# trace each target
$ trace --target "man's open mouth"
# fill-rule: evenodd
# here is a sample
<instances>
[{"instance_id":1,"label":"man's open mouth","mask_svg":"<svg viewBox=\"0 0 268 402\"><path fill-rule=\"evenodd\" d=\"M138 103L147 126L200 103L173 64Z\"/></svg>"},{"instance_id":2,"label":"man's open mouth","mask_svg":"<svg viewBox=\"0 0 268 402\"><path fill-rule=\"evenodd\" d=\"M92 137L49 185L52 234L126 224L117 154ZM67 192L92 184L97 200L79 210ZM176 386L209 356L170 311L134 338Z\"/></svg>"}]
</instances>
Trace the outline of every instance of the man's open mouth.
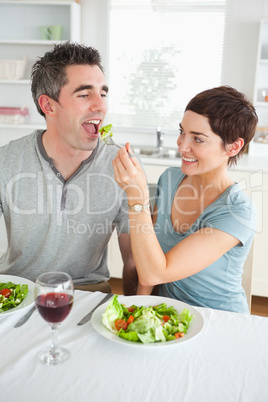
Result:
<instances>
[{"instance_id":1,"label":"man's open mouth","mask_svg":"<svg viewBox=\"0 0 268 402\"><path fill-rule=\"evenodd\" d=\"M88 134L92 134L93 135L98 133L100 122L100 120L89 120L82 124L84 128Z\"/></svg>"}]
</instances>

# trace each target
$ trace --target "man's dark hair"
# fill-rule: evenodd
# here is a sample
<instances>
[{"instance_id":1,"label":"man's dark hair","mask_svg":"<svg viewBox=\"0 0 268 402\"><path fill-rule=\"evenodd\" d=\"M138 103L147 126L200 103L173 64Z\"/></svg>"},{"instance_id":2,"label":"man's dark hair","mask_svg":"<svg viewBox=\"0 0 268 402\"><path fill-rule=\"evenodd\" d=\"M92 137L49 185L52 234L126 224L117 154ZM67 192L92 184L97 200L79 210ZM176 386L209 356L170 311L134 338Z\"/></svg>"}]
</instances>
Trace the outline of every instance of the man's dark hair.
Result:
<instances>
[{"instance_id":1,"label":"man's dark hair","mask_svg":"<svg viewBox=\"0 0 268 402\"><path fill-rule=\"evenodd\" d=\"M58 101L61 88L66 85L68 80L66 70L67 67L73 65L90 65L92 66L97 65L103 73L104 70L101 64L101 58L99 52L94 48L79 44L67 41L59 44L54 45L53 50L45 53L45 55L35 62L32 68L31 78L32 82L31 86L32 96L38 111L41 115L45 117L45 115L41 109L38 102L39 97L44 94L56 101Z\"/></svg>"}]
</instances>

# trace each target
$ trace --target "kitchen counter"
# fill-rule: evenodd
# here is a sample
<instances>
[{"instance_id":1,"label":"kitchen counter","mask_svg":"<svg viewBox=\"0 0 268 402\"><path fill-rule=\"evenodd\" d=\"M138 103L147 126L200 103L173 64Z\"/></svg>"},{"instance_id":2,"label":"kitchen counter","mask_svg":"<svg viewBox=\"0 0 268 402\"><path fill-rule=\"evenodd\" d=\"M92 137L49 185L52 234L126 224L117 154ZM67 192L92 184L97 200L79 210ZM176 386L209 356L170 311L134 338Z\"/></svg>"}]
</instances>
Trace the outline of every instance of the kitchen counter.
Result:
<instances>
[{"instance_id":1,"label":"kitchen counter","mask_svg":"<svg viewBox=\"0 0 268 402\"><path fill-rule=\"evenodd\" d=\"M263 170L263 173L268 173L268 157L260 157L244 154L236 166L230 168L230 170L234 170L245 171L255 172L259 170ZM143 164L148 165L171 166L181 166L181 158L165 158L157 157L159 158L144 156L146 155L140 155L141 161L142 159Z\"/></svg>"},{"instance_id":2,"label":"kitchen counter","mask_svg":"<svg viewBox=\"0 0 268 402\"><path fill-rule=\"evenodd\" d=\"M237 166L231 168L232 170L247 171L254 172L261 170L264 172L262 173L268 173L268 156L266 157L261 157L245 154L239 161L237 165Z\"/></svg>"}]
</instances>

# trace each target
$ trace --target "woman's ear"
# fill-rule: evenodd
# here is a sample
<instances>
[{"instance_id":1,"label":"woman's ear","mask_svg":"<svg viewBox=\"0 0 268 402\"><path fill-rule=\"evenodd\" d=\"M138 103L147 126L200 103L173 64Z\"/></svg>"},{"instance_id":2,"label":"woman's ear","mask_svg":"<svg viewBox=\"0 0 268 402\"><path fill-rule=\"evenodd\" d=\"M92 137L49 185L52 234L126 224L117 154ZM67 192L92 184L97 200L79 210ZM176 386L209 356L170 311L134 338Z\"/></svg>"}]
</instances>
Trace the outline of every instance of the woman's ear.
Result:
<instances>
[{"instance_id":1,"label":"woman's ear","mask_svg":"<svg viewBox=\"0 0 268 402\"><path fill-rule=\"evenodd\" d=\"M53 106L53 102L54 102L49 96L45 95L41 95L38 100L39 105L41 109L45 115L49 115L53 114L54 111Z\"/></svg>"},{"instance_id":2,"label":"woman's ear","mask_svg":"<svg viewBox=\"0 0 268 402\"><path fill-rule=\"evenodd\" d=\"M244 144L244 139L242 138L238 138L237 140L230 144L227 144L227 155L230 157L237 155L243 146Z\"/></svg>"}]
</instances>

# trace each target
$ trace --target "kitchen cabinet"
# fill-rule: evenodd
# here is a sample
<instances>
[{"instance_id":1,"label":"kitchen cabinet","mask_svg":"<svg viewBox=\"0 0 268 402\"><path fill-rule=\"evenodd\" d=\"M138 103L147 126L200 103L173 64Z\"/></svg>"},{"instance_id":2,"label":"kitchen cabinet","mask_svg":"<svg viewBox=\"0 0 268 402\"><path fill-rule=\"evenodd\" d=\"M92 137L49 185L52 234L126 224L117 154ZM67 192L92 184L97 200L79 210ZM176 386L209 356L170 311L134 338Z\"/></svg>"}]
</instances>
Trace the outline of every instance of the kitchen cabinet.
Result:
<instances>
[{"instance_id":1,"label":"kitchen cabinet","mask_svg":"<svg viewBox=\"0 0 268 402\"><path fill-rule=\"evenodd\" d=\"M259 38L258 42L256 66L254 89L253 103L256 109L259 118L258 127L255 136L255 140L250 143L249 148L249 154L258 156L264 156L268 157L268 20L261 20L259 30Z\"/></svg>"},{"instance_id":2,"label":"kitchen cabinet","mask_svg":"<svg viewBox=\"0 0 268 402\"><path fill-rule=\"evenodd\" d=\"M0 63L4 60L21 61L26 57L27 61L24 76L20 79L4 79L0 77L0 107L5 107L20 108L27 107L29 111L29 115L24 124L0 124L0 146L5 144L10 140L15 139L28 134L38 128L45 128L45 120L37 111L31 95L30 82L31 67L35 61L45 53L53 48L53 44L59 42L55 40L47 40L41 39L40 28L42 26L60 25L63 27L61 40L80 41L80 5L74 1L0 1Z\"/></svg>"},{"instance_id":3,"label":"kitchen cabinet","mask_svg":"<svg viewBox=\"0 0 268 402\"><path fill-rule=\"evenodd\" d=\"M239 171L238 168L230 171L230 176L235 182L239 182L242 188L252 201L257 209L258 221L256 233L254 241L253 258L253 271L252 290L252 294L258 296L268 297L268 260L266 256L266 252L268 235L268 211L267 207L268 203L268 173L265 173L263 170L259 169L248 171Z\"/></svg>"},{"instance_id":4,"label":"kitchen cabinet","mask_svg":"<svg viewBox=\"0 0 268 402\"><path fill-rule=\"evenodd\" d=\"M256 69L254 91L254 97L253 101L256 108L258 112L260 120L260 125L268 125L268 20L261 20L260 24L259 33L259 39L257 52Z\"/></svg>"},{"instance_id":5,"label":"kitchen cabinet","mask_svg":"<svg viewBox=\"0 0 268 402\"><path fill-rule=\"evenodd\" d=\"M266 256L268 233L268 210L266 206L268 205L268 168L264 169L260 169L255 160L252 165L248 164L248 156L244 156L239 164L234 168L229 169L229 174L233 181L239 182L243 190L250 198L256 206L258 215L258 220L257 231L255 236L253 254L253 271L252 294L258 296L268 297L268 260ZM118 278L122 278L122 262L116 238L116 234L114 234L111 240L109 251L109 267L112 277ZM171 165L168 161L154 164L150 161L144 161L144 167L146 172L149 185L153 191L160 175ZM175 161L173 164L178 166L178 161ZM259 164L264 166L262 159ZM268 165L268 160L266 164Z\"/></svg>"}]
</instances>

